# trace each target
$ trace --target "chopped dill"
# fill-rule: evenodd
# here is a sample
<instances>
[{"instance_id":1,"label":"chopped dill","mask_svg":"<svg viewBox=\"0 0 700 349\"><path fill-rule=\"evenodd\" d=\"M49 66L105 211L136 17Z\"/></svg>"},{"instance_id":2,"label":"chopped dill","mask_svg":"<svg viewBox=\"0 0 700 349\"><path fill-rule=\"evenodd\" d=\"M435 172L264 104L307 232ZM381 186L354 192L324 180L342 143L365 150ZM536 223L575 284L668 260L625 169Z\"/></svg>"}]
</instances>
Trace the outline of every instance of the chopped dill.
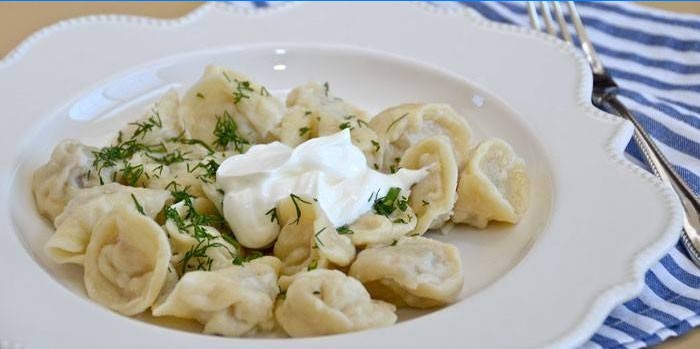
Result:
<instances>
[{"instance_id":1,"label":"chopped dill","mask_svg":"<svg viewBox=\"0 0 700 349\"><path fill-rule=\"evenodd\" d=\"M197 139L193 139L185 138L184 135L184 131L181 133L176 137L174 137L167 139L167 142L184 144L189 145L199 145L203 147L207 150L209 154L213 154L215 151L205 142L201 140Z\"/></svg>"},{"instance_id":2,"label":"chopped dill","mask_svg":"<svg viewBox=\"0 0 700 349\"><path fill-rule=\"evenodd\" d=\"M262 257L264 255L259 251L252 251L251 253L243 257L239 256L237 256L233 259L232 263L235 265L239 265L239 266L258 258Z\"/></svg>"},{"instance_id":3,"label":"chopped dill","mask_svg":"<svg viewBox=\"0 0 700 349\"><path fill-rule=\"evenodd\" d=\"M328 82L324 82L323 86L324 88L324 93L327 98L329 96L330 88L329 84Z\"/></svg>"},{"instance_id":4,"label":"chopped dill","mask_svg":"<svg viewBox=\"0 0 700 349\"><path fill-rule=\"evenodd\" d=\"M357 121L358 127L368 127L369 125L366 121L359 119L355 120Z\"/></svg>"},{"instance_id":5,"label":"chopped dill","mask_svg":"<svg viewBox=\"0 0 700 349\"><path fill-rule=\"evenodd\" d=\"M260 95L266 97L272 96L271 95L267 89L263 86L261 86L260 91Z\"/></svg>"},{"instance_id":6,"label":"chopped dill","mask_svg":"<svg viewBox=\"0 0 700 349\"><path fill-rule=\"evenodd\" d=\"M147 153L146 156L158 163L167 166L177 163L184 162L190 159L185 157L189 152L183 153L178 149L171 153L166 153L163 155L158 157Z\"/></svg>"},{"instance_id":7,"label":"chopped dill","mask_svg":"<svg viewBox=\"0 0 700 349\"><path fill-rule=\"evenodd\" d=\"M254 90L251 86L250 82L249 81L245 81L233 80L237 83L236 89L233 93L234 100L234 104L238 104L241 100L250 98L249 92L253 92Z\"/></svg>"},{"instance_id":8,"label":"chopped dill","mask_svg":"<svg viewBox=\"0 0 700 349\"><path fill-rule=\"evenodd\" d=\"M318 261L316 260L312 260L307 268L307 271L311 271L317 269L318 265Z\"/></svg>"},{"instance_id":9,"label":"chopped dill","mask_svg":"<svg viewBox=\"0 0 700 349\"><path fill-rule=\"evenodd\" d=\"M204 172L196 176L196 178L207 184L215 182L217 170L221 166L218 162L213 159L209 159L198 163L193 167L191 169L188 163L187 168L187 172L191 173L198 169L202 169Z\"/></svg>"},{"instance_id":10,"label":"chopped dill","mask_svg":"<svg viewBox=\"0 0 700 349\"><path fill-rule=\"evenodd\" d=\"M196 95L196 97L201 99L205 99L205 97L202 93L198 92Z\"/></svg>"},{"instance_id":11,"label":"chopped dill","mask_svg":"<svg viewBox=\"0 0 700 349\"><path fill-rule=\"evenodd\" d=\"M142 175L144 175L144 168L143 164L139 164L135 166L128 162L126 162L121 170L120 169L121 175L121 180L126 184L133 187L137 184Z\"/></svg>"},{"instance_id":12,"label":"chopped dill","mask_svg":"<svg viewBox=\"0 0 700 349\"><path fill-rule=\"evenodd\" d=\"M405 113L398 118L391 122L389 126L387 127L386 132L387 132L394 126L403 119L407 116L408 116L408 113Z\"/></svg>"},{"instance_id":13,"label":"chopped dill","mask_svg":"<svg viewBox=\"0 0 700 349\"><path fill-rule=\"evenodd\" d=\"M290 197L294 206L295 206L296 215L297 215L296 219L291 222L298 225L301 217L301 210L299 206L299 202L307 204L311 204L310 202L306 201L300 197L295 194L290 194Z\"/></svg>"},{"instance_id":14,"label":"chopped dill","mask_svg":"<svg viewBox=\"0 0 700 349\"><path fill-rule=\"evenodd\" d=\"M129 123L129 125L135 125L136 128L130 139L134 139L138 138L142 139L155 127L162 128L162 121L158 110L154 108L151 111L152 114L146 121Z\"/></svg>"},{"instance_id":15,"label":"chopped dill","mask_svg":"<svg viewBox=\"0 0 700 349\"><path fill-rule=\"evenodd\" d=\"M384 197L376 197L373 205L373 209L377 214L382 215L388 217L397 209L403 212L407 209L408 205L408 199L404 196L399 197L401 189L397 187L391 187L387 193Z\"/></svg>"},{"instance_id":16,"label":"chopped dill","mask_svg":"<svg viewBox=\"0 0 700 349\"><path fill-rule=\"evenodd\" d=\"M136 209L140 214L145 215L146 215L143 207L139 202L133 193L132 192L131 197L135 205Z\"/></svg>"},{"instance_id":17,"label":"chopped dill","mask_svg":"<svg viewBox=\"0 0 700 349\"><path fill-rule=\"evenodd\" d=\"M276 220L279 224L279 219L277 213L277 209L278 208L274 207L273 208L269 210L264 214L270 216L270 222L275 222Z\"/></svg>"},{"instance_id":18,"label":"chopped dill","mask_svg":"<svg viewBox=\"0 0 700 349\"><path fill-rule=\"evenodd\" d=\"M422 200L422 206L424 207L430 205L430 203L428 201L424 200Z\"/></svg>"},{"instance_id":19,"label":"chopped dill","mask_svg":"<svg viewBox=\"0 0 700 349\"><path fill-rule=\"evenodd\" d=\"M354 130L354 129L351 125L349 121L345 122L344 122L339 125L339 129L342 130L347 129Z\"/></svg>"},{"instance_id":20,"label":"chopped dill","mask_svg":"<svg viewBox=\"0 0 700 349\"><path fill-rule=\"evenodd\" d=\"M314 234L314 240L315 240L317 245L324 246L324 245L320 238L319 239L319 235L327 229L327 227L323 227L323 228L319 230L319 231Z\"/></svg>"},{"instance_id":21,"label":"chopped dill","mask_svg":"<svg viewBox=\"0 0 700 349\"><path fill-rule=\"evenodd\" d=\"M345 235L349 235L354 234L353 230L350 229L348 225L344 225L339 227L335 230L339 233L337 234Z\"/></svg>"},{"instance_id":22,"label":"chopped dill","mask_svg":"<svg viewBox=\"0 0 700 349\"><path fill-rule=\"evenodd\" d=\"M244 146L250 144L250 142L238 134L238 125L231 115L226 110L222 116L216 116L217 122L213 133L216 137L214 145L224 149L231 143L233 143L234 148L238 153L243 153Z\"/></svg>"},{"instance_id":23,"label":"chopped dill","mask_svg":"<svg viewBox=\"0 0 700 349\"><path fill-rule=\"evenodd\" d=\"M299 136L302 137L311 129L308 127L301 127L303 128L299 128Z\"/></svg>"},{"instance_id":24,"label":"chopped dill","mask_svg":"<svg viewBox=\"0 0 700 349\"><path fill-rule=\"evenodd\" d=\"M381 146L379 142L375 140L371 140L371 143L374 147L374 152L377 153L378 153L381 148Z\"/></svg>"},{"instance_id":25,"label":"chopped dill","mask_svg":"<svg viewBox=\"0 0 700 349\"><path fill-rule=\"evenodd\" d=\"M390 246L396 246L398 242L398 240L394 239Z\"/></svg>"}]
</instances>

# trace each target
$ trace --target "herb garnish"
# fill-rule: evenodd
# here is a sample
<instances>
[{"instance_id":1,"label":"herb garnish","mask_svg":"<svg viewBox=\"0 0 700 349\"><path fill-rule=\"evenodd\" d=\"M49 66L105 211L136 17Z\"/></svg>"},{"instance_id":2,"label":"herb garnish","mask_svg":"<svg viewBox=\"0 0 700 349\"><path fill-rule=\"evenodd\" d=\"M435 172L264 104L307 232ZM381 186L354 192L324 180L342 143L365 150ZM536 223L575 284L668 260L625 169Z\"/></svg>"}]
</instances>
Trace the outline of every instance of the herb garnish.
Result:
<instances>
[{"instance_id":1,"label":"herb garnish","mask_svg":"<svg viewBox=\"0 0 700 349\"><path fill-rule=\"evenodd\" d=\"M204 95L202 93L198 92L196 95L196 97L201 99L205 99Z\"/></svg>"},{"instance_id":2,"label":"herb garnish","mask_svg":"<svg viewBox=\"0 0 700 349\"><path fill-rule=\"evenodd\" d=\"M237 83L236 89L233 93L234 100L234 104L238 104L242 99L249 99L250 97L249 92L253 92L254 90L251 86L250 82L248 81L240 81L236 79L235 78L236 85Z\"/></svg>"},{"instance_id":3,"label":"herb garnish","mask_svg":"<svg viewBox=\"0 0 700 349\"><path fill-rule=\"evenodd\" d=\"M328 82L325 82L323 85L324 89L324 93L327 98L329 95L330 87Z\"/></svg>"},{"instance_id":4,"label":"herb garnish","mask_svg":"<svg viewBox=\"0 0 700 349\"><path fill-rule=\"evenodd\" d=\"M155 107L151 111L152 114L146 121L129 123L129 125L133 125L137 126L135 130L130 139L134 139L139 138L143 139L147 133L151 132L154 127L162 128L162 121L159 112Z\"/></svg>"},{"instance_id":5,"label":"herb garnish","mask_svg":"<svg viewBox=\"0 0 700 349\"><path fill-rule=\"evenodd\" d=\"M143 215L145 215L144 209L142 205L139 202L133 193L132 192L131 197L132 199L138 212Z\"/></svg>"},{"instance_id":6,"label":"herb garnish","mask_svg":"<svg viewBox=\"0 0 700 349\"><path fill-rule=\"evenodd\" d=\"M234 148L237 152L242 153L244 145L250 144L250 142L238 134L238 125L231 115L226 110L222 116L216 116L217 122L214 131L214 135L217 137L214 142L214 145L224 149L231 143L233 143Z\"/></svg>"},{"instance_id":7,"label":"herb garnish","mask_svg":"<svg viewBox=\"0 0 700 349\"><path fill-rule=\"evenodd\" d=\"M349 235L354 234L353 230L350 229L348 225L344 225L339 227L335 230L339 233L337 234L345 235Z\"/></svg>"},{"instance_id":8,"label":"herb garnish","mask_svg":"<svg viewBox=\"0 0 700 349\"><path fill-rule=\"evenodd\" d=\"M349 121L345 122L344 122L339 125L339 129L341 130L348 129L352 130L354 129L351 125Z\"/></svg>"},{"instance_id":9,"label":"herb garnish","mask_svg":"<svg viewBox=\"0 0 700 349\"><path fill-rule=\"evenodd\" d=\"M290 194L290 198L291 198L293 204L294 204L297 217L296 218L292 223L297 224L298 226L301 216L301 210L299 206L299 202L301 202L307 204L311 204L310 202L306 201L300 197L295 194Z\"/></svg>"},{"instance_id":10,"label":"herb garnish","mask_svg":"<svg viewBox=\"0 0 700 349\"><path fill-rule=\"evenodd\" d=\"M299 128L299 136L302 137L311 129L308 127L301 127L303 128Z\"/></svg>"},{"instance_id":11,"label":"herb garnish","mask_svg":"<svg viewBox=\"0 0 700 349\"><path fill-rule=\"evenodd\" d=\"M277 221L279 224L279 219L277 213L277 209L278 208L274 207L273 208L269 210L264 214L270 216L270 222L272 222Z\"/></svg>"},{"instance_id":12,"label":"herb garnish","mask_svg":"<svg viewBox=\"0 0 700 349\"><path fill-rule=\"evenodd\" d=\"M213 159L209 159L198 163L194 167L190 168L189 164L187 164L187 172L191 173L198 169L203 169L204 173L197 175L196 178L207 184L214 182L218 168L221 167L219 163Z\"/></svg>"},{"instance_id":13,"label":"herb garnish","mask_svg":"<svg viewBox=\"0 0 700 349\"><path fill-rule=\"evenodd\" d=\"M424 200L422 200L422 206L424 207L430 205L430 203L428 201Z\"/></svg>"},{"instance_id":14,"label":"herb garnish","mask_svg":"<svg viewBox=\"0 0 700 349\"><path fill-rule=\"evenodd\" d=\"M121 175L121 180L130 186L136 186L139 180L144 173L144 168L143 164L139 164L135 166L128 162L126 162L121 170L120 169Z\"/></svg>"},{"instance_id":15,"label":"herb garnish","mask_svg":"<svg viewBox=\"0 0 700 349\"><path fill-rule=\"evenodd\" d=\"M239 256L236 256L232 262L235 265L239 265L239 266L249 262L255 259L262 257L264 255L259 251L252 251L251 253L243 257Z\"/></svg>"},{"instance_id":16,"label":"herb garnish","mask_svg":"<svg viewBox=\"0 0 700 349\"><path fill-rule=\"evenodd\" d=\"M307 271L310 271L315 270L318 266L318 261L316 260L312 260L307 268Z\"/></svg>"},{"instance_id":17,"label":"herb garnish","mask_svg":"<svg viewBox=\"0 0 700 349\"><path fill-rule=\"evenodd\" d=\"M380 143L375 140L371 140L371 143L374 147L374 152L377 153L381 148Z\"/></svg>"},{"instance_id":18,"label":"herb garnish","mask_svg":"<svg viewBox=\"0 0 700 349\"><path fill-rule=\"evenodd\" d=\"M386 132L387 132L400 121L406 117L410 113L405 113L398 118L391 122L389 126L387 127Z\"/></svg>"},{"instance_id":19,"label":"herb garnish","mask_svg":"<svg viewBox=\"0 0 700 349\"><path fill-rule=\"evenodd\" d=\"M314 240L316 241L316 245L319 246L324 246L323 242L320 240L319 235L327 229L327 227L323 227L323 228L319 230L319 231L314 234Z\"/></svg>"},{"instance_id":20,"label":"herb garnish","mask_svg":"<svg viewBox=\"0 0 700 349\"><path fill-rule=\"evenodd\" d=\"M397 187L391 187L385 196L380 198L378 197L374 199L373 209L377 214L382 215L389 217L397 208L402 212L406 210L408 206L408 202L406 197L404 196L399 197L401 189Z\"/></svg>"},{"instance_id":21,"label":"herb garnish","mask_svg":"<svg viewBox=\"0 0 700 349\"><path fill-rule=\"evenodd\" d=\"M267 89L263 86L261 86L260 91L260 95L265 97L269 97L271 95Z\"/></svg>"}]
</instances>

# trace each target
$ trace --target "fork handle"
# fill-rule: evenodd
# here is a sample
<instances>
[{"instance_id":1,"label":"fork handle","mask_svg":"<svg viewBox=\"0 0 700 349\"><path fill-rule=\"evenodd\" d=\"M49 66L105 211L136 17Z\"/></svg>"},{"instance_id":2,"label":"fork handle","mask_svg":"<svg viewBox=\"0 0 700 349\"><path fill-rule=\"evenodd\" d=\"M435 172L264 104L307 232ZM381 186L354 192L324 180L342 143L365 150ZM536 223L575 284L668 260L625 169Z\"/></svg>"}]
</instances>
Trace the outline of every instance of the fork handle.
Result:
<instances>
[{"instance_id":1,"label":"fork handle","mask_svg":"<svg viewBox=\"0 0 700 349\"><path fill-rule=\"evenodd\" d=\"M681 202L685 212L683 227L685 231L682 240L693 260L696 264L700 265L700 201L698 198L678 174L668 160L663 154L649 135L644 129L636 117L620 102L615 93L608 93L600 97L597 102L605 109L615 113L630 121L635 128L635 133L634 137L648 163L652 170L661 180L672 188L678 196Z\"/></svg>"}]
</instances>

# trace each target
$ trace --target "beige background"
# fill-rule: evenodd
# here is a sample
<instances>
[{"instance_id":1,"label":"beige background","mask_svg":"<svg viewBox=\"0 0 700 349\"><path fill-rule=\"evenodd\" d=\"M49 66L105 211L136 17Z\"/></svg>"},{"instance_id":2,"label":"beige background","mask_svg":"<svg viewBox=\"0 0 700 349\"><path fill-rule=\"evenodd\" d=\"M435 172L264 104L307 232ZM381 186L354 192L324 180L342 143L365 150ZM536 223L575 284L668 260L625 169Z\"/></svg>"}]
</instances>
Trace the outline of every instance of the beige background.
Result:
<instances>
[{"instance_id":1,"label":"beige background","mask_svg":"<svg viewBox=\"0 0 700 349\"><path fill-rule=\"evenodd\" d=\"M94 14L129 14L165 18L179 17L189 12L201 4L194 2L162 3L129 3L109 2L107 3L0 3L0 58L4 56L29 35L43 27L64 19L79 16ZM680 338L670 340L656 347L660 349L681 349L700 348L700 328ZM681 3L667 2L646 2L642 5L660 8L671 11L700 14L700 3L685 2Z\"/></svg>"}]
</instances>

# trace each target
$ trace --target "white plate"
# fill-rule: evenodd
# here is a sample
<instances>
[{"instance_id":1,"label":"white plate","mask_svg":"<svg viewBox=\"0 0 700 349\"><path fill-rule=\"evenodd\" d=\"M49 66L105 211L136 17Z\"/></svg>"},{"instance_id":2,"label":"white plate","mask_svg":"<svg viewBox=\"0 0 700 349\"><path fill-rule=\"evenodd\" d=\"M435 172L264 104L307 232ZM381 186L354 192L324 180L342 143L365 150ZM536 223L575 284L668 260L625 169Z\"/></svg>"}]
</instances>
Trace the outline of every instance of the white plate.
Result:
<instances>
[{"instance_id":1,"label":"white plate","mask_svg":"<svg viewBox=\"0 0 700 349\"><path fill-rule=\"evenodd\" d=\"M264 11L235 10L231 5L207 4L180 20L162 21L132 17L90 17L59 23L32 36L0 63L0 90L4 135L0 140L2 155L0 222L4 228L0 254L9 274L0 290L0 343L30 347L119 348L125 347L216 348L239 346L266 348L428 347L432 346L494 348L567 347L582 343L601 323L613 306L634 296L641 289L643 272L676 241L680 225L679 207L672 194L650 176L626 161L621 154L633 131L629 125L594 109L590 104L591 77L584 60L560 42L524 29L490 23L470 12L438 10L430 6L401 3L308 3ZM521 224L495 226L481 232L461 227L448 236L433 236L459 246L465 266L465 290L456 304L430 313L401 312L402 322L392 327L344 335L307 339L236 339L212 337L168 329L114 314L85 298L80 268L54 265L44 255L41 248L50 235L49 225L36 214L31 196L31 172L44 162L58 140L70 137L97 144L169 88L184 89L194 81L207 63L225 64L250 76L280 94L307 80L329 81L337 94L372 112L391 105L411 101L447 102L466 115L480 137L493 136L507 139L528 164L533 183L531 208Z\"/></svg>"}]
</instances>

